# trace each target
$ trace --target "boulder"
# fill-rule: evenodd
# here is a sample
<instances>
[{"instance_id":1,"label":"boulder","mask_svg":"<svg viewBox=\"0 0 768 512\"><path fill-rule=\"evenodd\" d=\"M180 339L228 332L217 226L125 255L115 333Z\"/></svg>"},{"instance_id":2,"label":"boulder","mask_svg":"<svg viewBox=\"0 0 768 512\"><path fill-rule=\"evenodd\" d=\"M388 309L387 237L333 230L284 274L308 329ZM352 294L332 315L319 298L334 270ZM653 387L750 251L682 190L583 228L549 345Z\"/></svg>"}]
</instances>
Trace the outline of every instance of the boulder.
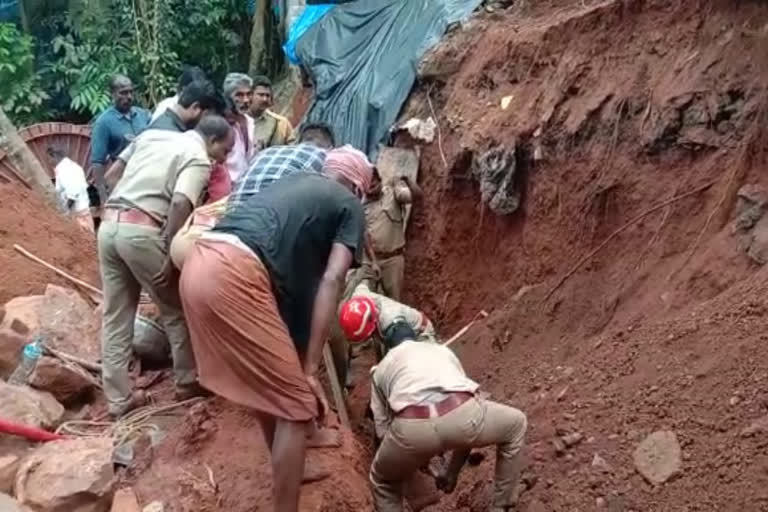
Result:
<instances>
[{"instance_id":1,"label":"boulder","mask_svg":"<svg viewBox=\"0 0 768 512\"><path fill-rule=\"evenodd\" d=\"M20 362L22 352L24 345L27 341L27 337L14 329L16 322L9 322L8 325L4 324L0 324L0 378L4 379L8 379ZM24 325L19 323L17 325Z\"/></svg>"},{"instance_id":2,"label":"boulder","mask_svg":"<svg viewBox=\"0 0 768 512\"><path fill-rule=\"evenodd\" d=\"M8 454L0 456L0 493L9 493L12 491L15 478L21 460L18 455L12 454ZM3 510L0 506L0 511Z\"/></svg>"},{"instance_id":3,"label":"boulder","mask_svg":"<svg viewBox=\"0 0 768 512\"><path fill-rule=\"evenodd\" d=\"M39 310L40 332L47 343L51 343L57 349L84 359L95 362L99 360L101 353L100 339L101 319L79 293L73 290L51 285L47 285L44 298Z\"/></svg>"},{"instance_id":4,"label":"boulder","mask_svg":"<svg viewBox=\"0 0 768 512\"><path fill-rule=\"evenodd\" d=\"M64 408L50 393L38 391L26 386L16 386L0 381L0 418L10 421L45 429L52 429L59 425L65 412Z\"/></svg>"},{"instance_id":5,"label":"boulder","mask_svg":"<svg viewBox=\"0 0 768 512\"><path fill-rule=\"evenodd\" d=\"M116 480L112 460L112 439L105 438L85 438L57 441L46 443L24 458L18 470L14 489L18 500L21 504L42 512L108 512L111 504Z\"/></svg>"},{"instance_id":6,"label":"boulder","mask_svg":"<svg viewBox=\"0 0 768 512\"><path fill-rule=\"evenodd\" d=\"M0 512L32 512L28 509L17 502L17 501L7 494L0 492Z\"/></svg>"},{"instance_id":7,"label":"boulder","mask_svg":"<svg viewBox=\"0 0 768 512\"><path fill-rule=\"evenodd\" d=\"M682 462L681 449L675 433L670 431L657 431L646 437L635 450L633 458L636 469L647 481L653 484L661 484L667 481L681 471Z\"/></svg>"},{"instance_id":8,"label":"boulder","mask_svg":"<svg viewBox=\"0 0 768 512\"><path fill-rule=\"evenodd\" d=\"M94 387L94 383L85 371L74 365L67 365L58 359L50 357L41 357L38 362L29 380L29 385L37 389L50 392L58 401L66 405L72 404L91 391Z\"/></svg>"},{"instance_id":9,"label":"boulder","mask_svg":"<svg viewBox=\"0 0 768 512\"><path fill-rule=\"evenodd\" d=\"M14 298L5 305L5 314L0 327L0 333L13 332L23 337L25 342L38 335L42 336L45 342L60 350L87 360L97 362L100 356L100 317L86 301L76 291L53 285L47 285L44 295L21 297ZM20 357L18 346L18 336L4 342L0 334L0 372L4 372L9 367L15 367ZM6 351L13 356L13 364L7 361Z\"/></svg>"}]
</instances>

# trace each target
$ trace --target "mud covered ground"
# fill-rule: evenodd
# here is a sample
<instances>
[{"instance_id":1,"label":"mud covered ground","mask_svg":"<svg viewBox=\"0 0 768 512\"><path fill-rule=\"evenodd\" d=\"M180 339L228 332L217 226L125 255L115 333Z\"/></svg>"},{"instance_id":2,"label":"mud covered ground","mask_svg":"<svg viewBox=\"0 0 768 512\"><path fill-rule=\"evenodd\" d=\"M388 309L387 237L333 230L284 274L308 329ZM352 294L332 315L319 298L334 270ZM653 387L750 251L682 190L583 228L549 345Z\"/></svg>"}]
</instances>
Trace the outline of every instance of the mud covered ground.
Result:
<instances>
[{"instance_id":1,"label":"mud covered ground","mask_svg":"<svg viewBox=\"0 0 768 512\"><path fill-rule=\"evenodd\" d=\"M427 312L447 338L483 309L491 314L455 346L467 370L493 397L526 411L530 427L521 511L709 511L768 510L768 373L766 304L768 224L763 218L763 204L768 202L766 111L768 5L758 2L696 1L691 2L544 0L483 14L454 32L428 57L403 117L437 117L439 140L423 148L419 180L428 198L415 212L408 237L406 300ZM144 451L122 482L134 485L143 505L161 499L169 512L271 511L269 458L254 419L247 412L215 399L186 412L168 425L168 436L159 446ZM349 395L354 425L340 450L320 450L310 455L334 470L333 479L303 487L302 511L346 512L372 510L367 483L371 430L365 419L368 355L355 361L356 388ZM19 243L45 232L30 249L88 280L97 280L95 250L37 211L35 199L23 191L0 187L3 240ZM682 451L680 471L663 485L650 485L637 473L632 454L646 435L658 430L674 431ZM512 214L497 216L482 200L475 174L490 149L503 156L521 206ZM483 512L488 506L493 456L465 471L455 492L430 511ZM3 242L0 259L14 278L2 289L3 297L33 292L55 278L13 255ZM578 432L582 441L564 448L558 439ZM159 398L168 397L167 380L158 385Z\"/></svg>"}]
</instances>

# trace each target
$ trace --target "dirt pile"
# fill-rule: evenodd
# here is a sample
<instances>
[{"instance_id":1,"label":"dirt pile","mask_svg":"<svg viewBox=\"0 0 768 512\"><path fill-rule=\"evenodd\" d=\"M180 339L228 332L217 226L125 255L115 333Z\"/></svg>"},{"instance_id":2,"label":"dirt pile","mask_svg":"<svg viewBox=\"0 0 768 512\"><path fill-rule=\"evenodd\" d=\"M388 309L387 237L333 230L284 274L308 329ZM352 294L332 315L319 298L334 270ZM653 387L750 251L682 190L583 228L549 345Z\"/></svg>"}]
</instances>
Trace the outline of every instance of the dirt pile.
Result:
<instances>
[{"instance_id":1,"label":"dirt pile","mask_svg":"<svg viewBox=\"0 0 768 512\"><path fill-rule=\"evenodd\" d=\"M750 245L762 235L743 236L738 190L746 184L765 187L767 101L764 50L768 41L768 6L710 1L690 3L545 1L480 16L440 45L424 65L425 77L402 117L437 115L442 140L423 151L421 174L428 201L416 213L409 237L406 299L427 310L447 336L483 309L493 312L485 324L474 329L457 349L469 372L496 398L512 403L529 414L529 459L522 510L758 510L768 506L764 428L766 415L765 294L768 272ZM521 199L517 212L497 217L480 200L476 170L490 152L514 154L515 188ZM681 466L663 485L650 485L641 475L633 455L643 440L655 431L672 431L681 449ZM479 469L467 470L456 493L433 510L485 511L492 473L492 456ZM563 439L582 439L569 447Z\"/></svg>"},{"instance_id":2,"label":"dirt pile","mask_svg":"<svg viewBox=\"0 0 768 512\"><path fill-rule=\"evenodd\" d=\"M18 244L42 259L87 282L100 287L98 264L95 239L81 230L74 220L66 218L46 204L40 196L20 185L15 184L0 184L0 266L3 270L0 288L0 305L17 296L43 294L48 283L71 287L69 283L50 271L26 258L13 249L14 244Z\"/></svg>"},{"instance_id":3,"label":"dirt pile","mask_svg":"<svg viewBox=\"0 0 768 512\"><path fill-rule=\"evenodd\" d=\"M144 504L157 500L164 502L166 512L235 512L272 511L271 470L268 453L256 418L246 410L217 399L210 403L197 405L189 411L181 427L173 430L160 446L146 452L127 479L135 482L135 488L140 502ZM351 435L345 435L342 448L309 450L309 462L331 470L331 478L302 486L301 510L309 512L358 512L372 509L366 481L368 454Z\"/></svg>"}]
</instances>

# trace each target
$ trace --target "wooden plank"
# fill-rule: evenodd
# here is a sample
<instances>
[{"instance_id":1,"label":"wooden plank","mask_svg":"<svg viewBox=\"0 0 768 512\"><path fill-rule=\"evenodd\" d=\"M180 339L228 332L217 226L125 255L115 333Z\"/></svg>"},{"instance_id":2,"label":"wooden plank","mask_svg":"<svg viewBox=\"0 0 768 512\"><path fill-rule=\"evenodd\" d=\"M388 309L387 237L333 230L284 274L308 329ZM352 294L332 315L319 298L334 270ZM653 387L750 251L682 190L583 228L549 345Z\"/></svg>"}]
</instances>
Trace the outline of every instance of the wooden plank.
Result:
<instances>
[{"instance_id":1,"label":"wooden plank","mask_svg":"<svg viewBox=\"0 0 768 512\"><path fill-rule=\"evenodd\" d=\"M344 394L337 374L331 349L329 343L326 342L323 349L323 356L328 378L331 386L334 400L341 424L346 428L351 429L351 423L344 398Z\"/></svg>"}]
</instances>

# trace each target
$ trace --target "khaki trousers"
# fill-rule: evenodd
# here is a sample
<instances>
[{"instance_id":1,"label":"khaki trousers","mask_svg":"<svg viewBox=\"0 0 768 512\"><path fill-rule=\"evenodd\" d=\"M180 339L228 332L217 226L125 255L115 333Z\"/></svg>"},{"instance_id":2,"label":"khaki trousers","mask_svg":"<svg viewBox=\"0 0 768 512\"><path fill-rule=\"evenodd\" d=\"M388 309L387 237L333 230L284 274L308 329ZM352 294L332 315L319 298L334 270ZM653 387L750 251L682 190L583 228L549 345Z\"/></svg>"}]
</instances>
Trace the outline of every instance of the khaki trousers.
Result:
<instances>
[{"instance_id":1,"label":"khaki trousers","mask_svg":"<svg viewBox=\"0 0 768 512\"><path fill-rule=\"evenodd\" d=\"M389 258L377 260L381 273L378 277L373 270L369 261L364 261L362 266L357 271L356 284L366 281L372 291L378 292L399 302L402 296L402 290L404 278L405 262L403 254Z\"/></svg>"},{"instance_id":2,"label":"khaki trousers","mask_svg":"<svg viewBox=\"0 0 768 512\"><path fill-rule=\"evenodd\" d=\"M124 411L130 400L132 388L127 368L131 359L135 317L142 288L146 290L158 307L160 314L159 321L164 328L171 347L176 386L194 385L197 377L194 358L182 309L177 286L173 286L168 289L158 289L151 280L160 270L166 257L165 244L158 228L109 221L102 223L98 232L99 261L104 292L102 336L102 381L110 413L119 415Z\"/></svg>"},{"instance_id":3,"label":"khaki trousers","mask_svg":"<svg viewBox=\"0 0 768 512\"><path fill-rule=\"evenodd\" d=\"M475 397L444 416L430 419L394 419L377 452L371 468L370 475L376 512L402 512L402 486L412 473L427 464L432 457L450 450L464 450L497 444L497 450L492 508L502 508L514 505L512 499L519 477L521 450L527 425L526 416L519 410L512 407Z\"/></svg>"}]
</instances>

